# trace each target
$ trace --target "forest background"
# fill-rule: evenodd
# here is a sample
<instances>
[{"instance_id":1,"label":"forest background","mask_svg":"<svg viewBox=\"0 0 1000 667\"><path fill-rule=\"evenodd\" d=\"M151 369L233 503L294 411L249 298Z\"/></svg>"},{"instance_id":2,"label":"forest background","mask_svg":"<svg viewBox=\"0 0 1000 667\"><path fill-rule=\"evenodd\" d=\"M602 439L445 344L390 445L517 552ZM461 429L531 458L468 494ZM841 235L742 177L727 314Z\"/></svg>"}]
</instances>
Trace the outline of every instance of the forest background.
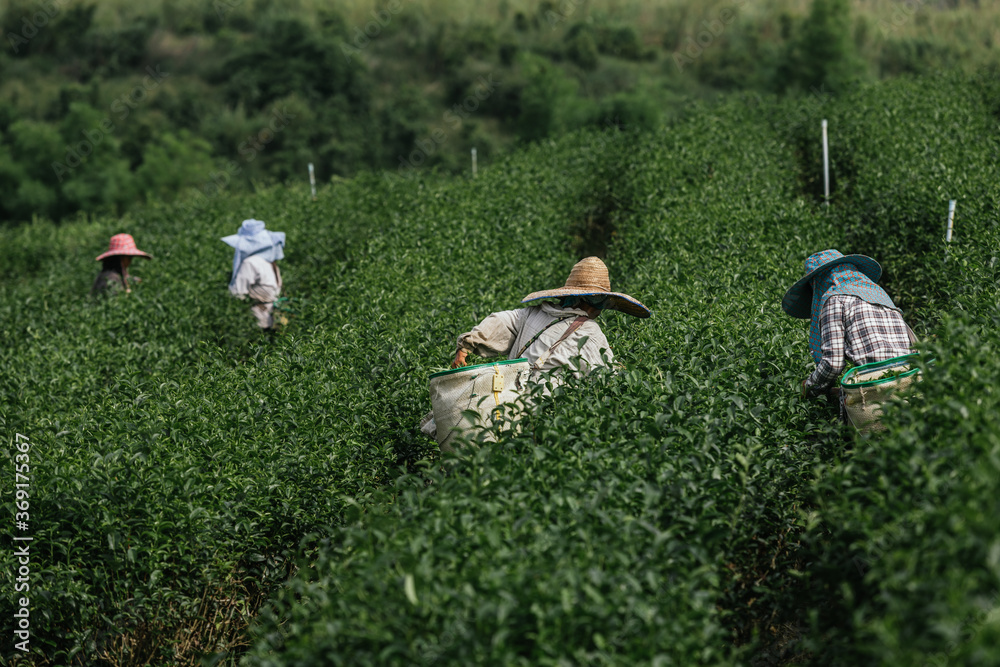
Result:
<instances>
[{"instance_id":1,"label":"forest background","mask_svg":"<svg viewBox=\"0 0 1000 667\"><path fill-rule=\"evenodd\" d=\"M187 216L197 215L215 197L308 178L307 165L313 163L321 183L371 170L391 170L407 178L421 170L468 171L473 147L481 166L516 146L584 127L651 128L694 107L693 102L736 90L803 97L816 103L864 81L939 70L996 68L1000 5L972 0L736 0L697 2L690 0L488 0L474 3L451 0L322 1L316 0L108 1L12 0L0 12L0 192L0 225L122 213L139 202L182 200Z\"/></svg>"}]
</instances>

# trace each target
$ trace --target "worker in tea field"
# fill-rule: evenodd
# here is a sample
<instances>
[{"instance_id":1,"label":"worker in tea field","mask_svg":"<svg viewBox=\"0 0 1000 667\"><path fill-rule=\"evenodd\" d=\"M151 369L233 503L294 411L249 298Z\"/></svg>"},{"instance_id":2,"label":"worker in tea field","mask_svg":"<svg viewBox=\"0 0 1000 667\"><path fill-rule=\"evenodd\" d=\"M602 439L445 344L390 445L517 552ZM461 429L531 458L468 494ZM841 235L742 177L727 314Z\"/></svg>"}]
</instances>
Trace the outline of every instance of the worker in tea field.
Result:
<instances>
[{"instance_id":1,"label":"worker in tea field","mask_svg":"<svg viewBox=\"0 0 1000 667\"><path fill-rule=\"evenodd\" d=\"M234 252L229 289L234 296L249 300L253 303L251 310L260 328L270 331L274 326L274 304L281 295L282 281L277 262L284 257L283 250L286 236L284 232L273 232L266 229L264 222L254 219L244 220L236 235L225 236L222 241L234 248Z\"/></svg>"},{"instance_id":2,"label":"worker in tea field","mask_svg":"<svg viewBox=\"0 0 1000 667\"><path fill-rule=\"evenodd\" d=\"M782 300L782 309L793 317L810 320L809 346L816 368L802 383L803 397L815 396L830 390L837 391L836 384L848 360L856 366L890 359L911 353L910 344L915 340L899 309L884 290L877 283L882 271L880 265L872 258L862 255L844 255L833 248L813 254L805 260L805 275L788 289Z\"/></svg>"},{"instance_id":3,"label":"worker in tea field","mask_svg":"<svg viewBox=\"0 0 1000 667\"><path fill-rule=\"evenodd\" d=\"M608 268L598 257L588 257L574 265L563 287L530 293L521 301L526 304L540 303L523 308L492 313L470 331L458 336L457 347L451 368L463 367L470 352L485 358L503 356L511 360L523 358L528 361L533 378L546 371L568 368L573 375L582 376L596 368L611 365L614 356L600 326L595 320L603 310L614 309L642 319L649 317L651 312L640 302L627 294L611 291ZM428 436L435 437L437 428L432 411L421 422L421 430Z\"/></svg>"},{"instance_id":4,"label":"worker in tea field","mask_svg":"<svg viewBox=\"0 0 1000 667\"><path fill-rule=\"evenodd\" d=\"M127 293L131 292L131 284L138 283L140 279L129 274L128 269L134 257L140 257L151 258L151 255L138 249L133 237L129 234L121 233L111 237L107 251L96 257L96 261L102 262L102 267L91 288L91 295L114 294L123 291Z\"/></svg>"},{"instance_id":5,"label":"worker in tea field","mask_svg":"<svg viewBox=\"0 0 1000 667\"><path fill-rule=\"evenodd\" d=\"M587 373L590 369L610 364L613 359L613 354L600 327L595 321L602 310L613 309L641 318L650 317L649 309L629 295L611 291L608 269L602 260L596 257L588 257L577 263L572 269L564 286L532 293L522 299L522 303L542 302L526 308L493 313L470 331L459 336L452 368L464 365L469 351L481 357L505 356L509 359L526 358L536 373L570 366L571 358L580 356L580 369L573 372L578 375Z\"/></svg>"}]
</instances>

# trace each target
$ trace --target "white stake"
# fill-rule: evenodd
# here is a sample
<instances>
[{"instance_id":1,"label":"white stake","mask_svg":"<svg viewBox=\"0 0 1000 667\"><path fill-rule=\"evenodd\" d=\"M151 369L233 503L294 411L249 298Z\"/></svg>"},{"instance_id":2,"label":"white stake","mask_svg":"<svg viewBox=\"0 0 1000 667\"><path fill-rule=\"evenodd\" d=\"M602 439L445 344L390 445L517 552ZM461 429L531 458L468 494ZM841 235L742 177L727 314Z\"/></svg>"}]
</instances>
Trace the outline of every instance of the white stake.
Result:
<instances>
[{"instance_id":1,"label":"white stake","mask_svg":"<svg viewBox=\"0 0 1000 667\"><path fill-rule=\"evenodd\" d=\"M829 199L830 195L829 182L828 140L827 127L827 121L825 118L822 122L823 165L824 177L824 204L829 207Z\"/></svg>"},{"instance_id":2,"label":"white stake","mask_svg":"<svg viewBox=\"0 0 1000 667\"><path fill-rule=\"evenodd\" d=\"M956 206L956 200L949 200L949 207L947 227L946 238L946 242L950 243L952 239L953 229L954 217Z\"/></svg>"},{"instance_id":3,"label":"white stake","mask_svg":"<svg viewBox=\"0 0 1000 667\"><path fill-rule=\"evenodd\" d=\"M477 174L477 151L474 146L471 150L472 170L472 174L474 178Z\"/></svg>"},{"instance_id":4,"label":"white stake","mask_svg":"<svg viewBox=\"0 0 1000 667\"><path fill-rule=\"evenodd\" d=\"M312 162L308 163L308 168L310 180L312 199L316 201L316 192L315 181L314 166Z\"/></svg>"}]
</instances>

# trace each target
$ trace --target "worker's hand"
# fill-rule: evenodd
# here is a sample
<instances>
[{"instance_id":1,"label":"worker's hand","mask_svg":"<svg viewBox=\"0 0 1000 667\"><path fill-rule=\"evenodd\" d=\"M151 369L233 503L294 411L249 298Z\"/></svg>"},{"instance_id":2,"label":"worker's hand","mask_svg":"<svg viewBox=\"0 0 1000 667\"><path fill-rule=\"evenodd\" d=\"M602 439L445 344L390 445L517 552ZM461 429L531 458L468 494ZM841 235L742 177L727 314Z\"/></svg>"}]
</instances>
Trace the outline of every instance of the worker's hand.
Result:
<instances>
[{"instance_id":1,"label":"worker's hand","mask_svg":"<svg viewBox=\"0 0 1000 667\"><path fill-rule=\"evenodd\" d=\"M451 368L455 368L466 365L466 358L468 354L468 351L464 349L459 349L456 353L455 357L451 365Z\"/></svg>"},{"instance_id":2,"label":"worker's hand","mask_svg":"<svg viewBox=\"0 0 1000 667\"><path fill-rule=\"evenodd\" d=\"M809 389L806 384L806 379L803 379L801 385L802 389L800 395L802 399L806 399L808 395L808 389Z\"/></svg>"}]
</instances>

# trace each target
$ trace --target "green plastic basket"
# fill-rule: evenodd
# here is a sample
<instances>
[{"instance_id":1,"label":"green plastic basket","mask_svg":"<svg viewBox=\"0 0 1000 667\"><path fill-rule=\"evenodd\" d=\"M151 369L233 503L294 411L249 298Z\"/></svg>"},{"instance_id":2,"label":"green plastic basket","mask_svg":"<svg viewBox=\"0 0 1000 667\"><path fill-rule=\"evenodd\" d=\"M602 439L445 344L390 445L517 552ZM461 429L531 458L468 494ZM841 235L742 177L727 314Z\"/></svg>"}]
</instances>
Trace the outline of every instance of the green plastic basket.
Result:
<instances>
[{"instance_id":1,"label":"green plastic basket","mask_svg":"<svg viewBox=\"0 0 1000 667\"><path fill-rule=\"evenodd\" d=\"M866 364L852 368L843 375L840 382L841 386L854 388L865 387L871 387L896 381L920 373L920 368L914 366L916 359L920 356L918 352L905 355L882 361ZM911 370L885 378L878 379L884 373L902 366L908 366Z\"/></svg>"},{"instance_id":2,"label":"green plastic basket","mask_svg":"<svg viewBox=\"0 0 1000 667\"><path fill-rule=\"evenodd\" d=\"M860 431L864 432L884 430L881 420L884 405L894 394L908 392L920 379L921 370L916 364L920 353L912 353L886 360L862 365L851 369L841 378L841 404L848 421ZM883 377L887 371L902 371L887 377Z\"/></svg>"},{"instance_id":3,"label":"green plastic basket","mask_svg":"<svg viewBox=\"0 0 1000 667\"><path fill-rule=\"evenodd\" d=\"M434 373L429 376L430 379L452 374L474 370L481 368L486 369L491 368L497 365L501 366L505 365L528 362L526 358L518 358L518 359L498 361L469 366L463 366L447 370Z\"/></svg>"}]
</instances>

